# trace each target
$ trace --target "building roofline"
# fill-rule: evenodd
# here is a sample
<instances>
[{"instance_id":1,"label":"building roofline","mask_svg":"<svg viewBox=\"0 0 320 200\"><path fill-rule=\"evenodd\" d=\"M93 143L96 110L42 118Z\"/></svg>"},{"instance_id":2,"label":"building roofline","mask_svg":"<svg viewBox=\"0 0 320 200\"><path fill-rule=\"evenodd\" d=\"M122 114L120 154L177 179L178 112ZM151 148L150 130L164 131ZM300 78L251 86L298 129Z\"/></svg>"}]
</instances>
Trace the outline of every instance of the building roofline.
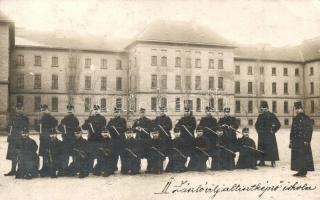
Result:
<instances>
[{"instance_id":1,"label":"building roofline","mask_svg":"<svg viewBox=\"0 0 320 200\"><path fill-rule=\"evenodd\" d=\"M265 62L275 62L290 63L302 64L306 63L303 61L299 61L285 60L268 59L266 59L253 58L245 57L236 57L235 55L234 60L252 61L256 61L256 62L260 61Z\"/></svg>"}]
</instances>

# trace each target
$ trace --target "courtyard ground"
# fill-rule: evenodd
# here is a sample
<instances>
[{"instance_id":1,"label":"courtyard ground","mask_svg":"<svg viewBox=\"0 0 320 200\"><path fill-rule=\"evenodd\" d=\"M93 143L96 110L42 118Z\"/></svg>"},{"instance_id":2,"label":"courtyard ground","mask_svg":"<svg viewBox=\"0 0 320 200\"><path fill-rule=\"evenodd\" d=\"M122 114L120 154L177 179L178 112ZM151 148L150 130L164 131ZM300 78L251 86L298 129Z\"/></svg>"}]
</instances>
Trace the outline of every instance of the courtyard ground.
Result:
<instances>
[{"instance_id":1,"label":"courtyard ground","mask_svg":"<svg viewBox=\"0 0 320 200\"><path fill-rule=\"evenodd\" d=\"M35 200L83 200L81 199L96 200L131 199L150 199L154 200L175 199L175 200L182 199L186 200L193 199L201 200L204 199L229 199L240 200L263 199L286 199L295 200L300 199L311 200L320 199L320 146L318 142L320 141L320 131L315 131L312 142L313 156L315 164L315 171L308 173L307 178L298 178L291 176L294 172L290 170L289 130L283 129L277 133L277 139L279 148L280 160L275 168L269 166L261 167L257 170L210 171L204 172L189 172L177 174L175 173L165 173L161 175L152 175L143 173L146 166L146 160L142 161L142 174L134 176L117 174L110 177L101 177L91 176L85 179L73 178L59 178L55 179L47 178L39 178L31 180L17 180L13 177L6 177L2 175L10 169L10 162L5 160L7 146L6 137L2 136L0 138L0 200L18 200L22 199ZM247 187L248 191L239 192L239 188ZM251 137L256 140L256 133L251 133ZM37 140L38 142L38 136L31 136Z\"/></svg>"}]
</instances>

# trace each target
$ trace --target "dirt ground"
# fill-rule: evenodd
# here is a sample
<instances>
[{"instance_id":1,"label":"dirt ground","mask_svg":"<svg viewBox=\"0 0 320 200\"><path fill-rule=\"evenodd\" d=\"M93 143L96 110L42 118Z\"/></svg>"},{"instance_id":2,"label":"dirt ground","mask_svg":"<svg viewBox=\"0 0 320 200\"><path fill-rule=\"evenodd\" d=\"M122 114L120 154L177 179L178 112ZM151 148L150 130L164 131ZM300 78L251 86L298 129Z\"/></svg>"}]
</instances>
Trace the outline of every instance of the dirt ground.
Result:
<instances>
[{"instance_id":1,"label":"dirt ground","mask_svg":"<svg viewBox=\"0 0 320 200\"><path fill-rule=\"evenodd\" d=\"M85 179L73 178L59 178L55 179L47 178L39 178L31 180L17 180L13 177L6 177L2 175L10 169L10 162L5 159L7 146L6 137L0 137L0 200L18 200L22 199L37 200L83 200L81 199L96 200L131 199L150 199L154 200L161 199L185 199L183 200L195 199L199 200L206 199L231 199L240 200L263 199L285 199L296 200L300 199L311 200L320 199L320 174L319 170L320 166L320 145L317 144L320 139L320 131L315 131L312 142L313 156L315 164L315 171L308 173L307 178L298 178L291 176L294 172L290 170L290 149L288 148L289 138L289 129L283 129L277 133L278 148L279 147L280 160L275 168L269 166L261 167L257 170L210 171L204 172L166 173L159 175L152 175L143 173L146 167L146 161L142 160L142 173L136 176L122 175L118 173L110 177L101 177L91 176ZM256 140L256 133L251 133L251 137ZM239 189L246 187L247 190L239 192ZM33 136L38 143L38 136Z\"/></svg>"}]
</instances>

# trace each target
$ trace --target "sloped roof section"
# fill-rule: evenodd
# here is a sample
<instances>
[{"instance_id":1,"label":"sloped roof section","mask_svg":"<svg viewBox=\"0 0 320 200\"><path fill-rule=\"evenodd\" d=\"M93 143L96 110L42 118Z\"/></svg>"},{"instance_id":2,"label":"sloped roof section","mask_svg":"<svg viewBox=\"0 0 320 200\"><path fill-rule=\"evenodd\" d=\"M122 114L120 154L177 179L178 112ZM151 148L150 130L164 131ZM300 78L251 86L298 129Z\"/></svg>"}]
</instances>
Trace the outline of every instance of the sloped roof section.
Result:
<instances>
[{"instance_id":1,"label":"sloped roof section","mask_svg":"<svg viewBox=\"0 0 320 200\"><path fill-rule=\"evenodd\" d=\"M300 44L300 48L304 57L305 61L310 61L320 59L320 36L309 40L307 40L303 41L301 45Z\"/></svg>"},{"instance_id":2,"label":"sloped roof section","mask_svg":"<svg viewBox=\"0 0 320 200\"><path fill-rule=\"evenodd\" d=\"M30 31L23 29L18 29L16 32L16 45L18 46L39 47L65 49L69 49L95 51L123 52L125 47L129 44L131 40L127 39L115 38L109 38L105 36L83 36L75 33L69 34L65 32L40 32Z\"/></svg>"},{"instance_id":3,"label":"sloped roof section","mask_svg":"<svg viewBox=\"0 0 320 200\"><path fill-rule=\"evenodd\" d=\"M162 20L157 20L150 24L137 38L138 41L148 41L161 42L178 43L193 44L208 45L229 46L233 47L233 44L229 41L221 36L217 34L208 28L191 22L174 21Z\"/></svg>"},{"instance_id":4,"label":"sloped roof section","mask_svg":"<svg viewBox=\"0 0 320 200\"><path fill-rule=\"evenodd\" d=\"M303 62L304 60L303 56L301 53L300 49L297 47L281 47L277 48L268 46L263 46L255 45L257 46L242 45L238 45L238 48L235 49L235 58L263 60L278 61L299 62Z\"/></svg>"},{"instance_id":5,"label":"sloped roof section","mask_svg":"<svg viewBox=\"0 0 320 200\"><path fill-rule=\"evenodd\" d=\"M1 11L0 9L0 22L11 22L13 21L2 12Z\"/></svg>"}]
</instances>

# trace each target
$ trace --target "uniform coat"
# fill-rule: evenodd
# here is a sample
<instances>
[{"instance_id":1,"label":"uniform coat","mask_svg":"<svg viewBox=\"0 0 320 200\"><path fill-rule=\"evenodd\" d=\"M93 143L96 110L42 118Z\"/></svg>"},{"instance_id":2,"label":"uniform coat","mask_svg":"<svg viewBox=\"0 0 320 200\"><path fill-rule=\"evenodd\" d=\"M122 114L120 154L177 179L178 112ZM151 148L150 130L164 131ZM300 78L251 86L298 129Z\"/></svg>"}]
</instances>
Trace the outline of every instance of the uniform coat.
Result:
<instances>
[{"instance_id":1,"label":"uniform coat","mask_svg":"<svg viewBox=\"0 0 320 200\"><path fill-rule=\"evenodd\" d=\"M217 135L208 129L206 128L209 128L214 131L216 131L218 128L217 120L212 116L211 115L209 116L202 117L197 128L198 129L202 129L203 131L203 135L208 141L208 146L207 152L208 150L209 155L212 155L214 150L215 150L217 141Z\"/></svg>"},{"instance_id":2,"label":"uniform coat","mask_svg":"<svg viewBox=\"0 0 320 200\"><path fill-rule=\"evenodd\" d=\"M58 129L61 133L62 131L62 136L64 144L64 150L67 154L67 155L71 156L72 154L73 147L75 143L76 138L75 136L75 132L78 130L79 126L79 121L75 115L73 114L69 114L63 118L60 123L58 127ZM64 125L66 128L66 133L64 127Z\"/></svg>"},{"instance_id":3,"label":"uniform coat","mask_svg":"<svg viewBox=\"0 0 320 200\"><path fill-rule=\"evenodd\" d=\"M276 137L275 133L280 129L281 125L277 117L272 113L268 111L260 114L255 124L255 127L258 134L258 149L264 152L261 156L260 160L267 161L277 161L279 160L279 156L277 144Z\"/></svg>"},{"instance_id":4,"label":"uniform coat","mask_svg":"<svg viewBox=\"0 0 320 200\"><path fill-rule=\"evenodd\" d=\"M45 114L44 114L40 120L41 127L41 131L39 126L37 131L41 132L40 133L40 143L39 152L39 156L48 156L48 151L50 139L50 135L55 133L56 132L55 128L57 127L58 121L51 115L47 113Z\"/></svg>"},{"instance_id":5,"label":"uniform coat","mask_svg":"<svg viewBox=\"0 0 320 200\"><path fill-rule=\"evenodd\" d=\"M186 146L188 146L189 147L185 149L185 153L189 156L191 153L195 144L194 132L196 128L196 120L194 116L183 116L178 122L175 127L175 130L173 131L177 132L180 131L180 136L186 144ZM187 128L184 128L185 127Z\"/></svg>"},{"instance_id":6,"label":"uniform coat","mask_svg":"<svg viewBox=\"0 0 320 200\"><path fill-rule=\"evenodd\" d=\"M16 113L10 116L9 127L9 131L11 126L11 135L10 132L7 139L8 145L8 146L6 158L8 160L16 160L17 158L17 151L21 142L22 138L22 133L24 132L28 132L29 128L29 120L27 116L23 113Z\"/></svg>"},{"instance_id":7,"label":"uniform coat","mask_svg":"<svg viewBox=\"0 0 320 200\"><path fill-rule=\"evenodd\" d=\"M168 155L169 161L167 166L165 170L167 172L182 172L186 171L186 167L185 164L187 161L187 157L186 152L189 147L186 143L183 138L179 137L178 137L176 138L175 138L171 141L170 146L167 150L166 156L167 155Z\"/></svg>"},{"instance_id":8,"label":"uniform coat","mask_svg":"<svg viewBox=\"0 0 320 200\"><path fill-rule=\"evenodd\" d=\"M293 118L293 120L290 134L291 148L291 170L298 171L302 169L304 169L308 171L314 171L314 166L312 153L311 146L310 142L311 143L313 128L313 123L311 119L306 115L303 113L299 113L298 115ZM307 142L308 144L306 145L303 143Z\"/></svg>"},{"instance_id":9,"label":"uniform coat","mask_svg":"<svg viewBox=\"0 0 320 200\"><path fill-rule=\"evenodd\" d=\"M243 137L238 139L238 148L240 153L236 167L240 169L250 168L254 168L256 167L257 157L257 153L254 149L256 149L256 145L253 139L252 139L248 137ZM254 148L253 149L249 149L251 148L247 148L250 147ZM249 146L247 147L245 146Z\"/></svg>"}]
</instances>

